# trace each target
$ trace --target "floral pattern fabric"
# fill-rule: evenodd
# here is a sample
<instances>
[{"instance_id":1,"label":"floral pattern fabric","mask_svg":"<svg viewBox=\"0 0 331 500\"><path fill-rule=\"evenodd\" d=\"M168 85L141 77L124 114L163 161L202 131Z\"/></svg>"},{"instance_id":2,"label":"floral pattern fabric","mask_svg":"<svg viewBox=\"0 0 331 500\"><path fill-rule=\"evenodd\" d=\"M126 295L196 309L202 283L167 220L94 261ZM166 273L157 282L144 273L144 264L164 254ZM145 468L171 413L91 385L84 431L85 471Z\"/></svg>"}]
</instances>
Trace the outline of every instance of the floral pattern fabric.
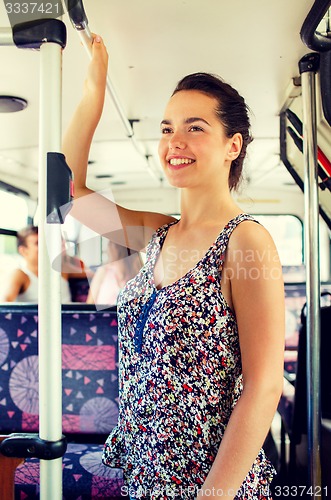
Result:
<instances>
[{"instance_id":1,"label":"floral pattern fabric","mask_svg":"<svg viewBox=\"0 0 331 500\"><path fill-rule=\"evenodd\" d=\"M174 222L161 227L154 234L147 249L146 263L137 276L128 283L119 296L118 307L120 366L120 407L118 424L107 439L102 460L106 465L123 469L130 497L142 499L150 498L157 500L172 498L193 500L208 474L218 450L231 413L242 391L242 369L237 325L235 317L222 295L220 284L222 265L230 234L242 221L254 220L249 214L241 214L230 221L204 256L189 272L172 284L157 290L154 280L154 268L169 228ZM236 498L269 499L269 487L275 471L261 449Z\"/></svg>"}]
</instances>

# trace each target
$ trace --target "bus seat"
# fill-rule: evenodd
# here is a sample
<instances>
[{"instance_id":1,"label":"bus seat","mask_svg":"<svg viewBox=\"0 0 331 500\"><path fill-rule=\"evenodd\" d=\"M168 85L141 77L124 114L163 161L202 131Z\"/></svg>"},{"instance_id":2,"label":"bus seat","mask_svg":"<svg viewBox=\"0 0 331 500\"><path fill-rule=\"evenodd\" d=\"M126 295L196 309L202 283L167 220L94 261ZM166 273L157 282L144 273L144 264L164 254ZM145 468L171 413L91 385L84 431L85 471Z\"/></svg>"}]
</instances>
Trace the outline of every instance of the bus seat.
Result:
<instances>
[{"instance_id":1,"label":"bus seat","mask_svg":"<svg viewBox=\"0 0 331 500\"><path fill-rule=\"evenodd\" d=\"M301 316L301 325L299 333L298 354L295 380L292 384L287 381L284 385L284 391L279 405L278 410L282 418L282 422L289 437L290 441L289 474L289 478L293 481L298 481L302 485L307 478L308 459L307 454L307 384L306 377L307 371L306 350L307 340L306 319L303 308ZM328 455L326 444L327 440L331 439L331 367L329 360L331 349L331 338L329 325L331 321L331 306L321 306L321 348L320 352L321 374L321 413L323 424L321 427L321 431L324 437L321 442L322 472L327 470L325 459ZM323 482L327 480L325 471L323 477Z\"/></svg>"},{"instance_id":2,"label":"bus seat","mask_svg":"<svg viewBox=\"0 0 331 500\"><path fill-rule=\"evenodd\" d=\"M289 377L295 377L296 370L297 356L298 340L300 324L300 314L303 306L306 301L306 284L301 282L297 283L285 283L285 296L286 318L285 347L284 364L284 368Z\"/></svg>"},{"instance_id":3,"label":"bus seat","mask_svg":"<svg viewBox=\"0 0 331 500\"><path fill-rule=\"evenodd\" d=\"M71 295L71 298L72 302L79 302L84 303L86 302L89 290L89 281L87 277L81 278L76 278L70 277L68 281Z\"/></svg>"},{"instance_id":4,"label":"bus seat","mask_svg":"<svg viewBox=\"0 0 331 500\"><path fill-rule=\"evenodd\" d=\"M327 489L327 491L331 491L331 477L330 473L331 469L331 452L330 454L331 446L331 419L329 418L326 419L322 418L321 433L321 441L322 445L321 450L321 460L323 465L323 469L326 473L324 471L323 480L324 484Z\"/></svg>"},{"instance_id":5,"label":"bus seat","mask_svg":"<svg viewBox=\"0 0 331 500\"><path fill-rule=\"evenodd\" d=\"M25 460L20 458L8 458L0 453L0 498L8 500L14 499L15 471L17 467ZM5 440L7 436L3 435L0 435L0 443Z\"/></svg>"},{"instance_id":6,"label":"bus seat","mask_svg":"<svg viewBox=\"0 0 331 500\"><path fill-rule=\"evenodd\" d=\"M63 432L68 440L68 448L63 458L63 499L84 498L122 498L121 489L123 482L121 470L107 468L100 462L103 444L110 430L116 425L118 414L118 360L116 307L97 311L93 305L79 304L62 305L62 353L63 365L62 369L63 391ZM37 305L5 304L0 307L0 434L7 434L14 432L38 432L38 312ZM15 480L15 498L39 499L39 460L30 457L16 469Z\"/></svg>"}]
</instances>

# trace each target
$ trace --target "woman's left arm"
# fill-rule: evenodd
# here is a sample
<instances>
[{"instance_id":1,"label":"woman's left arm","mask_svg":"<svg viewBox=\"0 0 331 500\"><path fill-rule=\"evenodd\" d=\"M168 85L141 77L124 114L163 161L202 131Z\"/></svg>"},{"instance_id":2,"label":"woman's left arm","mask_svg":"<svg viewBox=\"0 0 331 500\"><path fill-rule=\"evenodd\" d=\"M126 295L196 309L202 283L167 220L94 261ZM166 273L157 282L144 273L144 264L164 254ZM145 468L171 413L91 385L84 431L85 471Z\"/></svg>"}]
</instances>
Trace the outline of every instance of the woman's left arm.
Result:
<instances>
[{"instance_id":1,"label":"woman's left arm","mask_svg":"<svg viewBox=\"0 0 331 500\"><path fill-rule=\"evenodd\" d=\"M274 243L268 232L261 226L253 222L245 222L237 227L230 239L223 273L231 277L231 295L238 326L243 376L243 391L232 413L217 455L200 493L199 498L207 497L207 489L214 493L214 498L234 498L256 458L268 432L278 404L283 385L283 367L285 323L284 289L282 275L282 269Z\"/></svg>"}]
</instances>

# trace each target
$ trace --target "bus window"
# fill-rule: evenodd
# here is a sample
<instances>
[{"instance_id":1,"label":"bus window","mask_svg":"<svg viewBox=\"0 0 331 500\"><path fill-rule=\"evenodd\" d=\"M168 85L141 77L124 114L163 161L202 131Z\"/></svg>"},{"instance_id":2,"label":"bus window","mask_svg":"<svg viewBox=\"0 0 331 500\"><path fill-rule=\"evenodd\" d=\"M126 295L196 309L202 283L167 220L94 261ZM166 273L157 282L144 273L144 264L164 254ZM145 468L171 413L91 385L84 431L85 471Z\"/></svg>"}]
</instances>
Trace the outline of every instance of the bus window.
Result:
<instances>
[{"instance_id":1,"label":"bus window","mask_svg":"<svg viewBox=\"0 0 331 500\"><path fill-rule=\"evenodd\" d=\"M330 281L331 277L330 260L330 231L326 223L320 217L320 274L322 282Z\"/></svg>"},{"instance_id":2,"label":"bus window","mask_svg":"<svg viewBox=\"0 0 331 500\"><path fill-rule=\"evenodd\" d=\"M306 282L304 259L304 240L303 223L297 216L291 215L267 215L255 215L254 217L265 226L270 233L274 240L278 251L283 268L285 282ZM322 282L327 282L330 278L330 254L329 231L325 222L320 217L320 277Z\"/></svg>"},{"instance_id":3,"label":"bus window","mask_svg":"<svg viewBox=\"0 0 331 500\"><path fill-rule=\"evenodd\" d=\"M302 222L298 217L291 215L271 215L253 215L270 233L276 245L283 268L284 278L285 282L300 282L305 281L305 270L303 262L303 226Z\"/></svg>"},{"instance_id":4,"label":"bus window","mask_svg":"<svg viewBox=\"0 0 331 500\"><path fill-rule=\"evenodd\" d=\"M28 217L28 206L25 199L11 193L1 190L0 191L0 301L2 301L5 290L10 275L13 270L20 266L21 258L17 252L16 235L16 231L27 225Z\"/></svg>"},{"instance_id":5,"label":"bus window","mask_svg":"<svg viewBox=\"0 0 331 500\"><path fill-rule=\"evenodd\" d=\"M2 230L7 234L0 234L0 302L4 300L4 295L9 278L12 271L16 268L20 266L22 259L17 252L16 235L16 231L6 231Z\"/></svg>"},{"instance_id":6,"label":"bus window","mask_svg":"<svg viewBox=\"0 0 331 500\"><path fill-rule=\"evenodd\" d=\"M0 190L0 228L12 230L19 230L23 227L27 225L28 215L28 207L26 202L23 198L7 192Z\"/></svg>"}]
</instances>

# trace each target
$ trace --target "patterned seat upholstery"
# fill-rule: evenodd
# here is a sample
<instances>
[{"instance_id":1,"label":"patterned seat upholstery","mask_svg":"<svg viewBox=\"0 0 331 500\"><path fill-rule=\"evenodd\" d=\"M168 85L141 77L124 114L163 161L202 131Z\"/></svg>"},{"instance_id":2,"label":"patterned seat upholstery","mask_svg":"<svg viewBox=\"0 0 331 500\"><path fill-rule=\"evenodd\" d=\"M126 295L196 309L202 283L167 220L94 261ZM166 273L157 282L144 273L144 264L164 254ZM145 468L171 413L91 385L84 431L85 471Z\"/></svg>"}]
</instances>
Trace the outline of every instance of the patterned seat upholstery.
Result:
<instances>
[{"instance_id":1,"label":"patterned seat upholstery","mask_svg":"<svg viewBox=\"0 0 331 500\"><path fill-rule=\"evenodd\" d=\"M101 462L101 454L104 440L117 421L118 411L118 362L116 309L112 308L96 312L94 306L78 304L63 306L62 323L62 341L63 419L63 433L67 436L69 444L63 460L63 499L121 498L122 476L121 470L107 468ZM0 434L7 434L14 432L38 432L38 314L36 305L4 305L0 309ZM39 499L39 463L37 459L27 459L25 463L17 468L15 479L15 494L17 499Z\"/></svg>"}]
</instances>

